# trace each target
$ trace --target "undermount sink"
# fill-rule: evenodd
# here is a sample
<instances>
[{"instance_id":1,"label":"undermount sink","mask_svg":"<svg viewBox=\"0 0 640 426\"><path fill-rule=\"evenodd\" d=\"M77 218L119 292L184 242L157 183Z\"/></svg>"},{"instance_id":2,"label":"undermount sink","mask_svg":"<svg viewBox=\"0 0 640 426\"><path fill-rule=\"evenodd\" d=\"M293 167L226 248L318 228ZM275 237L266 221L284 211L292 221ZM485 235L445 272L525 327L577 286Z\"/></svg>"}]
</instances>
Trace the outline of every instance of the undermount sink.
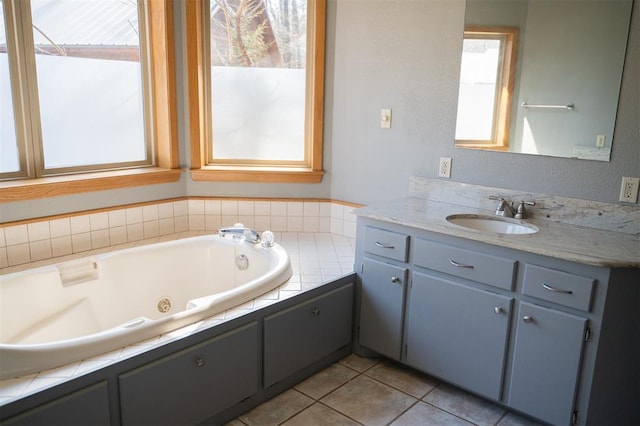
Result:
<instances>
[{"instance_id":1,"label":"undermount sink","mask_svg":"<svg viewBox=\"0 0 640 426\"><path fill-rule=\"evenodd\" d=\"M454 214L446 217L447 221L455 225L478 231L503 234L530 234L538 232L539 229L535 226L518 220L486 215L468 214Z\"/></svg>"}]
</instances>

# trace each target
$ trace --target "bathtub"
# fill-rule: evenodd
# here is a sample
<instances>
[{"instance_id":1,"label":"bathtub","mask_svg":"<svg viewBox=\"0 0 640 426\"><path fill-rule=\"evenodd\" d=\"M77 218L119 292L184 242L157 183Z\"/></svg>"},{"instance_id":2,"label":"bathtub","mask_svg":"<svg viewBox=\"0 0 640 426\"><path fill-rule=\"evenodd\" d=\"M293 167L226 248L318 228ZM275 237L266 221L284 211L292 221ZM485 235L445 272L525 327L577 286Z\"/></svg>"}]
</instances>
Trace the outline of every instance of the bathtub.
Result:
<instances>
[{"instance_id":1,"label":"bathtub","mask_svg":"<svg viewBox=\"0 0 640 426\"><path fill-rule=\"evenodd\" d=\"M288 254L278 243L268 247L218 235L208 235L120 250L53 265L0 276L0 380L29 374L74 362L144 340L196 322L254 298L277 287L288 280L292 274Z\"/></svg>"}]
</instances>

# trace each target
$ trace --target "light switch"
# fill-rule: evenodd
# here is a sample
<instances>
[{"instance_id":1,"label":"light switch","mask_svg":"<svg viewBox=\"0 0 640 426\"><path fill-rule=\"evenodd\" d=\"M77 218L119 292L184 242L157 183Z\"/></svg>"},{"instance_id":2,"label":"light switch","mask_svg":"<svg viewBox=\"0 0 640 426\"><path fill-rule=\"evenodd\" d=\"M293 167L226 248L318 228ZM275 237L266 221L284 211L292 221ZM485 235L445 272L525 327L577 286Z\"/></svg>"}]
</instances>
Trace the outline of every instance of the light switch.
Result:
<instances>
[{"instance_id":1,"label":"light switch","mask_svg":"<svg viewBox=\"0 0 640 426\"><path fill-rule=\"evenodd\" d=\"M391 128L391 109L383 109L381 110L380 123L380 127L388 129Z\"/></svg>"}]
</instances>

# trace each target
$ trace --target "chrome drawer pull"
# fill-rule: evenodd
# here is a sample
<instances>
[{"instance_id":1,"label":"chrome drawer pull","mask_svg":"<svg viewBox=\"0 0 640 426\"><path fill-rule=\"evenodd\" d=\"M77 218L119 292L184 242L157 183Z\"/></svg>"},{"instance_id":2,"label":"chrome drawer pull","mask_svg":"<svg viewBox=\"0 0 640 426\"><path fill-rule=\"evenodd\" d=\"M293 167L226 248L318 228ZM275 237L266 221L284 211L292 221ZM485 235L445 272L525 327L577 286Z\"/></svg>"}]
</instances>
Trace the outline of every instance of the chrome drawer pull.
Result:
<instances>
[{"instance_id":1,"label":"chrome drawer pull","mask_svg":"<svg viewBox=\"0 0 640 426\"><path fill-rule=\"evenodd\" d=\"M574 293L570 290L563 290L555 288L545 283L543 283L541 284L543 288L549 291L556 292L564 294L570 294Z\"/></svg>"},{"instance_id":2,"label":"chrome drawer pull","mask_svg":"<svg viewBox=\"0 0 640 426\"><path fill-rule=\"evenodd\" d=\"M382 243L376 241L376 246L381 248L388 249L395 249L395 246Z\"/></svg>"},{"instance_id":3,"label":"chrome drawer pull","mask_svg":"<svg viewBox=\"0 0 640 426\"><path fill-rule=\"evenodd\" d=\"M495 309L494 310L495 314L499 314L498 315L503 313L504 311L502 307L497 306L493 308Z\"/></svg>"},{"instance_id":4,"label":"chrome drawer pull","mask_svg":"<svg viewBox=\"0 0 640 426\"><path fill-rule=\"evenodd\" d=\"M462 268L466 268L473 269L474 267L473 265L463 264L457 262L451 259L449 259L450 264L451 264L456 267Z\"/></svg>"},{"instance_id":5,"label":"chrome drawer pull","mask_svg":"<svg viewBox=\"0 0 640 426\"><path fill-rule=\"evenodd\" d=\"M393 283L397 283L401 282L400 278L396 276L392 276L391 278L391 282Z\"/></svg>"},{"instance_id":6,"label":"chrome drawer pull","mask_svg":"<svg viewBox=\"0 0 640 426\"><path fill-rule=\"evenodd\" d=\"M534 321L533 317L526 315L524 316L523 317L523 321L526 323L532 323Z\"/></svg>"}]
</instances>

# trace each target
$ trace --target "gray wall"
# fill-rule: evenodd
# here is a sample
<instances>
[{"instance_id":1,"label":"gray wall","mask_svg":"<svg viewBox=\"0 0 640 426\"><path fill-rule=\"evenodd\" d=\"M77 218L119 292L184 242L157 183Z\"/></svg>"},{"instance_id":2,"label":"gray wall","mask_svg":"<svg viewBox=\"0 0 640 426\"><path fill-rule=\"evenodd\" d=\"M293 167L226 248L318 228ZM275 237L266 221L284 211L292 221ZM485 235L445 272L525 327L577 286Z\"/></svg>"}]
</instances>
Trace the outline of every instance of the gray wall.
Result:
<instances>
[{"instance_id":1,"label":"gray wall","mask_svg":"<svg viewBox=\"0 0 640 426\"><path fill-rule=\"evenodd\" d=\"M238 184L193 182L187 177L175 184L158 185L4 204L0 205L0 222L185 195L330 198L366 204L395 198L406 195L409 175L436 177L439 157L452 156L452 180L470 183L616 203L622 176L640 176L639 83L640 22L637 1L634 7L629 45L623 78L611 162L601 162L455 149L453 145L455 125L457 91L464 12L464 0L328 0L324 166L326 174L321 184ZM185 168L189 152L183 96L179 104L179 128L181 164ZM393 128L386 130L379 128L380 108L393 108ZM182 6L179 2L176 18L177 46L182 54ZM184 63L178 62L178 77L183 78ZM179 86L182 96L186 94L184 79Z\"/></svg>"}]
</instances>

